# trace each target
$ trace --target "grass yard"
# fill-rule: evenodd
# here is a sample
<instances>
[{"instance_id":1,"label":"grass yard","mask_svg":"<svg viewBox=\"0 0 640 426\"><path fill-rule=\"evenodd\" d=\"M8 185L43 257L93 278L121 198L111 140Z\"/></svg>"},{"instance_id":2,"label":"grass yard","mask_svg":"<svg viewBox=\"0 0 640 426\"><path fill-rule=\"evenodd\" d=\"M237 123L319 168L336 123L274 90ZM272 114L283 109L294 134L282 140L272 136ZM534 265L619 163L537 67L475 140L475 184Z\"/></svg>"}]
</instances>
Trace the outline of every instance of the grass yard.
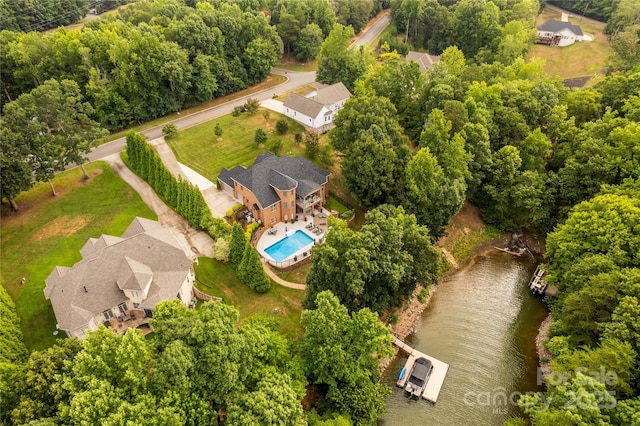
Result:
<instances>
[{"instance_id":1,"label":"grass yard","mask_svg":"<svg viewBox=\"0 0 640 426\"><path fill-rule=\"evenodd\" d=\"M309 262L308 264L300 266L292 270L285 272L275 272L279 277L286 281L302 284L306 284L306 279L309 272L311 268L311 263Z\"/></svg>"},{"instance_id":2,"label":"grass yard","mask_svg":"<svg viewBox=\"0 0 640 426\"><path fill-rule=\"evenodd\" d=\"M1 254L0 259L1 282L15 301L23 332L25 343L30 350L44 349L52 345L56 338L53 334L56 322L50 302L44 298L44 281L56 265L71 266L81 259L79 251L89 238L98 237L102 234L121 235L136 215L156 220L155 215L144 203L137 193L123 181L103 162L94 162L85 166L91 177L88 181L83 180L81 170L77 168L58 174L53 181L59 195L52 197L47 183L40 183L31 190L20 195L16 200L21 210L17 213L11 212L8 206L2 205L2 225L0 229ZM26 277L26 285L20 285L22 277Z\"/></svg>"},{"instance_id":3,"label":"grass yard","mask_svg":"<svg viewBox=\"0 0 640 426\"><path fill-rule=\"evenodd\" d=\"M226 264L210 258L199 258L199 265L194 265L196 274L196 286L201 290L209 294L223 298L225 302L236 307L240 311L240 320L255 315L259 315L280 320L279 331L293 339L297 339L302 333L300 323L300 315L302 311L302 301L305 295L304 291L286 288L272 282L271 290L264 294L258 294L240 282L230 264Z\"/></svg>"},{"instance_id":4,"label":"grass yard","mask_svg":"<svg viewBox=\"0 0 640 426\"><path fill-rule=\"evenodd\" d=\"M300 62L293 57L293 55L289 56L285 54L281 60L275 67L278 68L290 71L299 72L308 72L317 70L317 64L315 59L305 63Z\"/></svg>"},{"instance_id":5,"label":"grass yard","mask_svg":"<svg viewBox=\"0 0 640 426\"><path fill-rule=\"evenodd\" d=\"M305 130L301 125L285 116L272 111L260 110L252 116L245 113L237 117L230 114L179 132L176 138L167 141L176 156L177 160L193 169L210 180L214 182L223 167L232 168L238 165L250 166L258 155L268 150L273 150L273 143L277 140L281 141L280 154L302 155L304 151L304 144L296 146L294 138L294 133L301 133ZM269 134L269 141L263 146L258 147L254 141L255 130L261 127ZM276 123L279 119L285 119L289 124L289 129L286 135L280 135L275 131ZM223 128L223 135L219 138L213 133L217 122Z\"/></svg>"},{"instance_id":6,"label":"grass yard","mask_svg":"<svg viewBox=\"0 0 640 426\"><path fill-rule=\"evenodd\" d=\"M131 131L138 133L143 131L177 119L183 117L214 107L241 97L249 95L277 86L286 82L287 77L275 74L270 74L266 79L259 83L246 89L203 103L184 109L178 112L171 113L166 115L139 125L124 129L113 133L101 139L98 144L103 144L126 136Z\"/></svg>"},{"instance_id":7,"label":"grass yard","mask_svg":"<svg viewBox=\"0 0 640 426\"><path fill-rule=\"evenodd\" d=\"M598 71L606 67L608 58L611 52L607 38L603 31L605 26L585 22L575 18L570 18L570 22L581 27L584 33L591 34L595 40L588 42L578 42L566 47L554 47L537 44L532 47L528 58L539 57L546 60L545 71L550 74L564 79L585 76L594 76L589 84L593 84L605 76ZM537 17L536 24L540 25L549 19L560 20L560 13L547 8Z\"/></svg>"},{"instance_id":8,"label":"grass yard","mask_svg":"<svg viewBox=\"0 0 640 426\"><path fill-rule=\"evenodd\" d=\"M344 204L334 196L330 195L327 199L325 206L326 209L339 211L337 212L341 214L349 210L350 210L349 207Z\"/></svg>"}]
</instances>

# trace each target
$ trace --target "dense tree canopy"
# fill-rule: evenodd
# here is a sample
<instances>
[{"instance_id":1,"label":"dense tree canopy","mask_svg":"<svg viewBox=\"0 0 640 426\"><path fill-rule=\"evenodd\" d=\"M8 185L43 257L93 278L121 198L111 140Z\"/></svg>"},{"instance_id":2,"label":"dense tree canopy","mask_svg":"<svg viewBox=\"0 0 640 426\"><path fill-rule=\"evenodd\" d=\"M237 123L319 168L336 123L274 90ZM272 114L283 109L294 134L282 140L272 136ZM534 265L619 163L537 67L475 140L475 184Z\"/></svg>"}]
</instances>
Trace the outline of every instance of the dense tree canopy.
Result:
<instances>
[{"instance_id":1,"label":"dense tree canopy","mask_svg":"<svg viewBox=\"0 0 640 426\"><path fill-rule=\"evenodd\" d=\"M2 0L0 3L0 29L4 29L12 31L21 31L25 32L34 31L41 31L77 22L88 13L90 0L61 0L39 1L17 0Z\"/></svg>"},{"instance_id":2,"label":"dense tree canopy","mask_svg":"<svg viewBox=\"0 0 640 426\"><path fill-rule=\"evenodd\" d=\"M314 309L303 312L301 320L305 333L301 343L301 347L307 373L315 384L323 384L328 386L326 397L332 407L339 412L351 415L357 424L374 424L384 411L384 399L391 392L385 385L379 384L378 359L392 355L390 331L377 318L376 314L365 308L351 314L330 291L323 291L314 296Z\"/></svg>"},{"instance_id":3,"label":"dense tree canopy","mask_svg":"<svg viewBox=\"0 0 640 426\"><path fill-rule=\"evenodd\" d=\"M397 208L387 205L369 211L366 216L366 223L358 233L339 223L328 235L326 243L316 246L312 252L312 267L307 279L307 292L304 303L305 307L312 308L317 294L325 290L330 290L351 312L366 307L379 312L398 305L410 296L418 282L425 285L434 282L438 268L439 254L431 244L427 229L417 224L415 216L408 214L401 207Z\"/></svg>"},{"instance_id":4,"label":"dense tree canopy","mask_svg":"<svg viewBox=\"0 0 640 426\"><path fill-rule=\"evenodd\" d=\"M323 83L331 84L341 82L353 93L355 81L366 71L369 60L369 53L362 47L358 49L349 49L350 40L354 35L354 29L350 26L346 27L340 24L336 24L322 44L317 60L318 66L316 80Z\"/></svg>"},{"instance_id":5,"label":"dense tree canopy","mask_svg":"<svg viewBox=\"0 0 640 426\"><path fill-rule=\"evenodd\" d=\"M238 5L222 4L216 8L204 5L194 8L179 0L168 0L160 2L141 1L120 10L116 16L110 15L88 23L80 30L61 30L44 36L36 33L16 34L3 31L2 48L4 57L2 75L3 85L2 100L10 100L50 79L71 79L77 82L81 92L92 104L99 122L110 129L118 128L159 116L197 102L201 102L239 90L265 78L282 53L282 41L266 16L259 10L242 10Z\"/></svg>"}]
</instances>

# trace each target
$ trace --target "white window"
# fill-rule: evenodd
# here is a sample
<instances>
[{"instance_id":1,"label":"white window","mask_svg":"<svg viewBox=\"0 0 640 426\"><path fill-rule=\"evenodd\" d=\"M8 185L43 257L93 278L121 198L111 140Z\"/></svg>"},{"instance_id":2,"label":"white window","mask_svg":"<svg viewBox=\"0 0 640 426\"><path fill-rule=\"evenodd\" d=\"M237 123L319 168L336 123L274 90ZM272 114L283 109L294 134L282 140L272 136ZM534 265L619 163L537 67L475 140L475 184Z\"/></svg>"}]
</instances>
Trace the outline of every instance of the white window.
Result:
<instances>
[{"instance_id":1,"label":"white window","mask_svg":"<svg viewBox=\"0 0 640 426\"><path fill-rule=\"evenodd\" d=\"M271 211L276 211L276 205L275 204L271 206Z\"/></svg>"},{"instance_id":2,"label":"white window","mask_svg":"<svg viewBox=\"0 0 640 426\"><path fill-rule=\"evenodd\" d=\"M102 313L107 321L114 317L114 315L112 311L111 310L107 310Z\"/></svg>"},{"instance_id":3,"label":"white window","mask_svg":"<svg viewBox=\"0 0 640 426\"><path fill-rule=\"evenodd\" d=\"M288 209L288 202L285 201L284 204L284 209Z\"/></svg>"},{"instance_id":4,"label":"white window","mask_svg":"<svg viewBox=\"0 0 640 426\"><path fill-rule=\"evenodd\" d=\"M286 197L287 195L287 191L283 191L283 197Z\"/></svg>"},{"instance_id":5,"label":"white window","mask_svg":"<svg viewBox=\"0 0 640 426\"><path fill-rule=\"evenodd\" d=\"M128 309L126 303L122 303L118 305L118 308L121 313L126 313L126 312Z\"/></svg>"},{"instance_id":6,"label":"white window","mask_svg":"<svg viewBox=\"0 0 640 426\"><path fill-rule=\"evenodd\" d=\"M271 224L275 224L276 220L276 218L274 217L272 217L270 222Z\"/></svg>"},{"instance_id":7,"label":"white window","mask_svg":"<svg viewBox=\"0 0 640 426\"><path fill-rule=\"evenodd\" d=\"M132 294L133 298L140 298L140 293L137 291L132 291Z\"/></svg>"}]
</instances>

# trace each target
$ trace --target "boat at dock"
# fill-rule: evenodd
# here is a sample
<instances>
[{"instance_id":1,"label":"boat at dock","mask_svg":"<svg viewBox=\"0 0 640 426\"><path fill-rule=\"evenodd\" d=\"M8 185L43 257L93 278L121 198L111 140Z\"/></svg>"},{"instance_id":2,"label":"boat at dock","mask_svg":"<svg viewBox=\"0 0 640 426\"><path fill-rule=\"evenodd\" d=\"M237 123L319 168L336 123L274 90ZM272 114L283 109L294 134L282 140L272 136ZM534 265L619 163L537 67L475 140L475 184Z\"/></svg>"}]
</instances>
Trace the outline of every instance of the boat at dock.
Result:
<instances>
[{"instance_id":1,"label":"boat at dock","mask_svg":"<svg viewBox=\"0 0 640 426\"><path fill-rule=\"evenodd\" d=\"M426 387L430 375L433 368L432 362L423 357L416 359L416 360L411 370L405 386L405 392L410 396L421 397Z\"/></svg>"},{"instance_id":2,"label":"boat at dock","mask_svg":"<svg viewBox=\"0 0 640 426\"><path fill-rule=\"evenodd\" d=\"M530 290L535 294L544 294L547 288L547 284L543 277L546 275L546 270L542 269L539 264L531 279L529 286Z\"/></svg>"},{"instance_id":3,"label":"boat at dock","mask_svg":"<svg viewBox=\"0 0 640 426\"><path fill-rule=\"evenodd\" d=\"M402 388L413 396L417 396L433 403L436 402L444 382L449 366L449 365L430 356L416 350L406 343L394 337L394 344L409 354L407 361L400 374L396 383L398 387Z\"/></svg>"}]
</instances>

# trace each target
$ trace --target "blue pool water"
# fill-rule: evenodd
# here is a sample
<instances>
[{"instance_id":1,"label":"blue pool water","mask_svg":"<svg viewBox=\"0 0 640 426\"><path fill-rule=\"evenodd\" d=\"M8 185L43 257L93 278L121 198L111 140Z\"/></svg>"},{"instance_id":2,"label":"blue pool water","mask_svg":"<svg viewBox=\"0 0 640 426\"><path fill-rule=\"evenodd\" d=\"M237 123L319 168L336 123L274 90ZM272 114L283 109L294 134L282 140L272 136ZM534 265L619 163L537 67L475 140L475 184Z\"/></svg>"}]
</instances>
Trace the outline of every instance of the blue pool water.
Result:
<instances>
[{"instance_id":1,"label":"blue pool water","mask_svg":"<svg viewBox=\"0 0 640 426\"><path fill-rule=\"evenodd\" d=\"M314 239L309 236L304 232L298 229L294 234L286 237L265 249L265 252L275 260L275 261L280 262L307 246L313 243Z\"/></svg>"}]
</instances>

